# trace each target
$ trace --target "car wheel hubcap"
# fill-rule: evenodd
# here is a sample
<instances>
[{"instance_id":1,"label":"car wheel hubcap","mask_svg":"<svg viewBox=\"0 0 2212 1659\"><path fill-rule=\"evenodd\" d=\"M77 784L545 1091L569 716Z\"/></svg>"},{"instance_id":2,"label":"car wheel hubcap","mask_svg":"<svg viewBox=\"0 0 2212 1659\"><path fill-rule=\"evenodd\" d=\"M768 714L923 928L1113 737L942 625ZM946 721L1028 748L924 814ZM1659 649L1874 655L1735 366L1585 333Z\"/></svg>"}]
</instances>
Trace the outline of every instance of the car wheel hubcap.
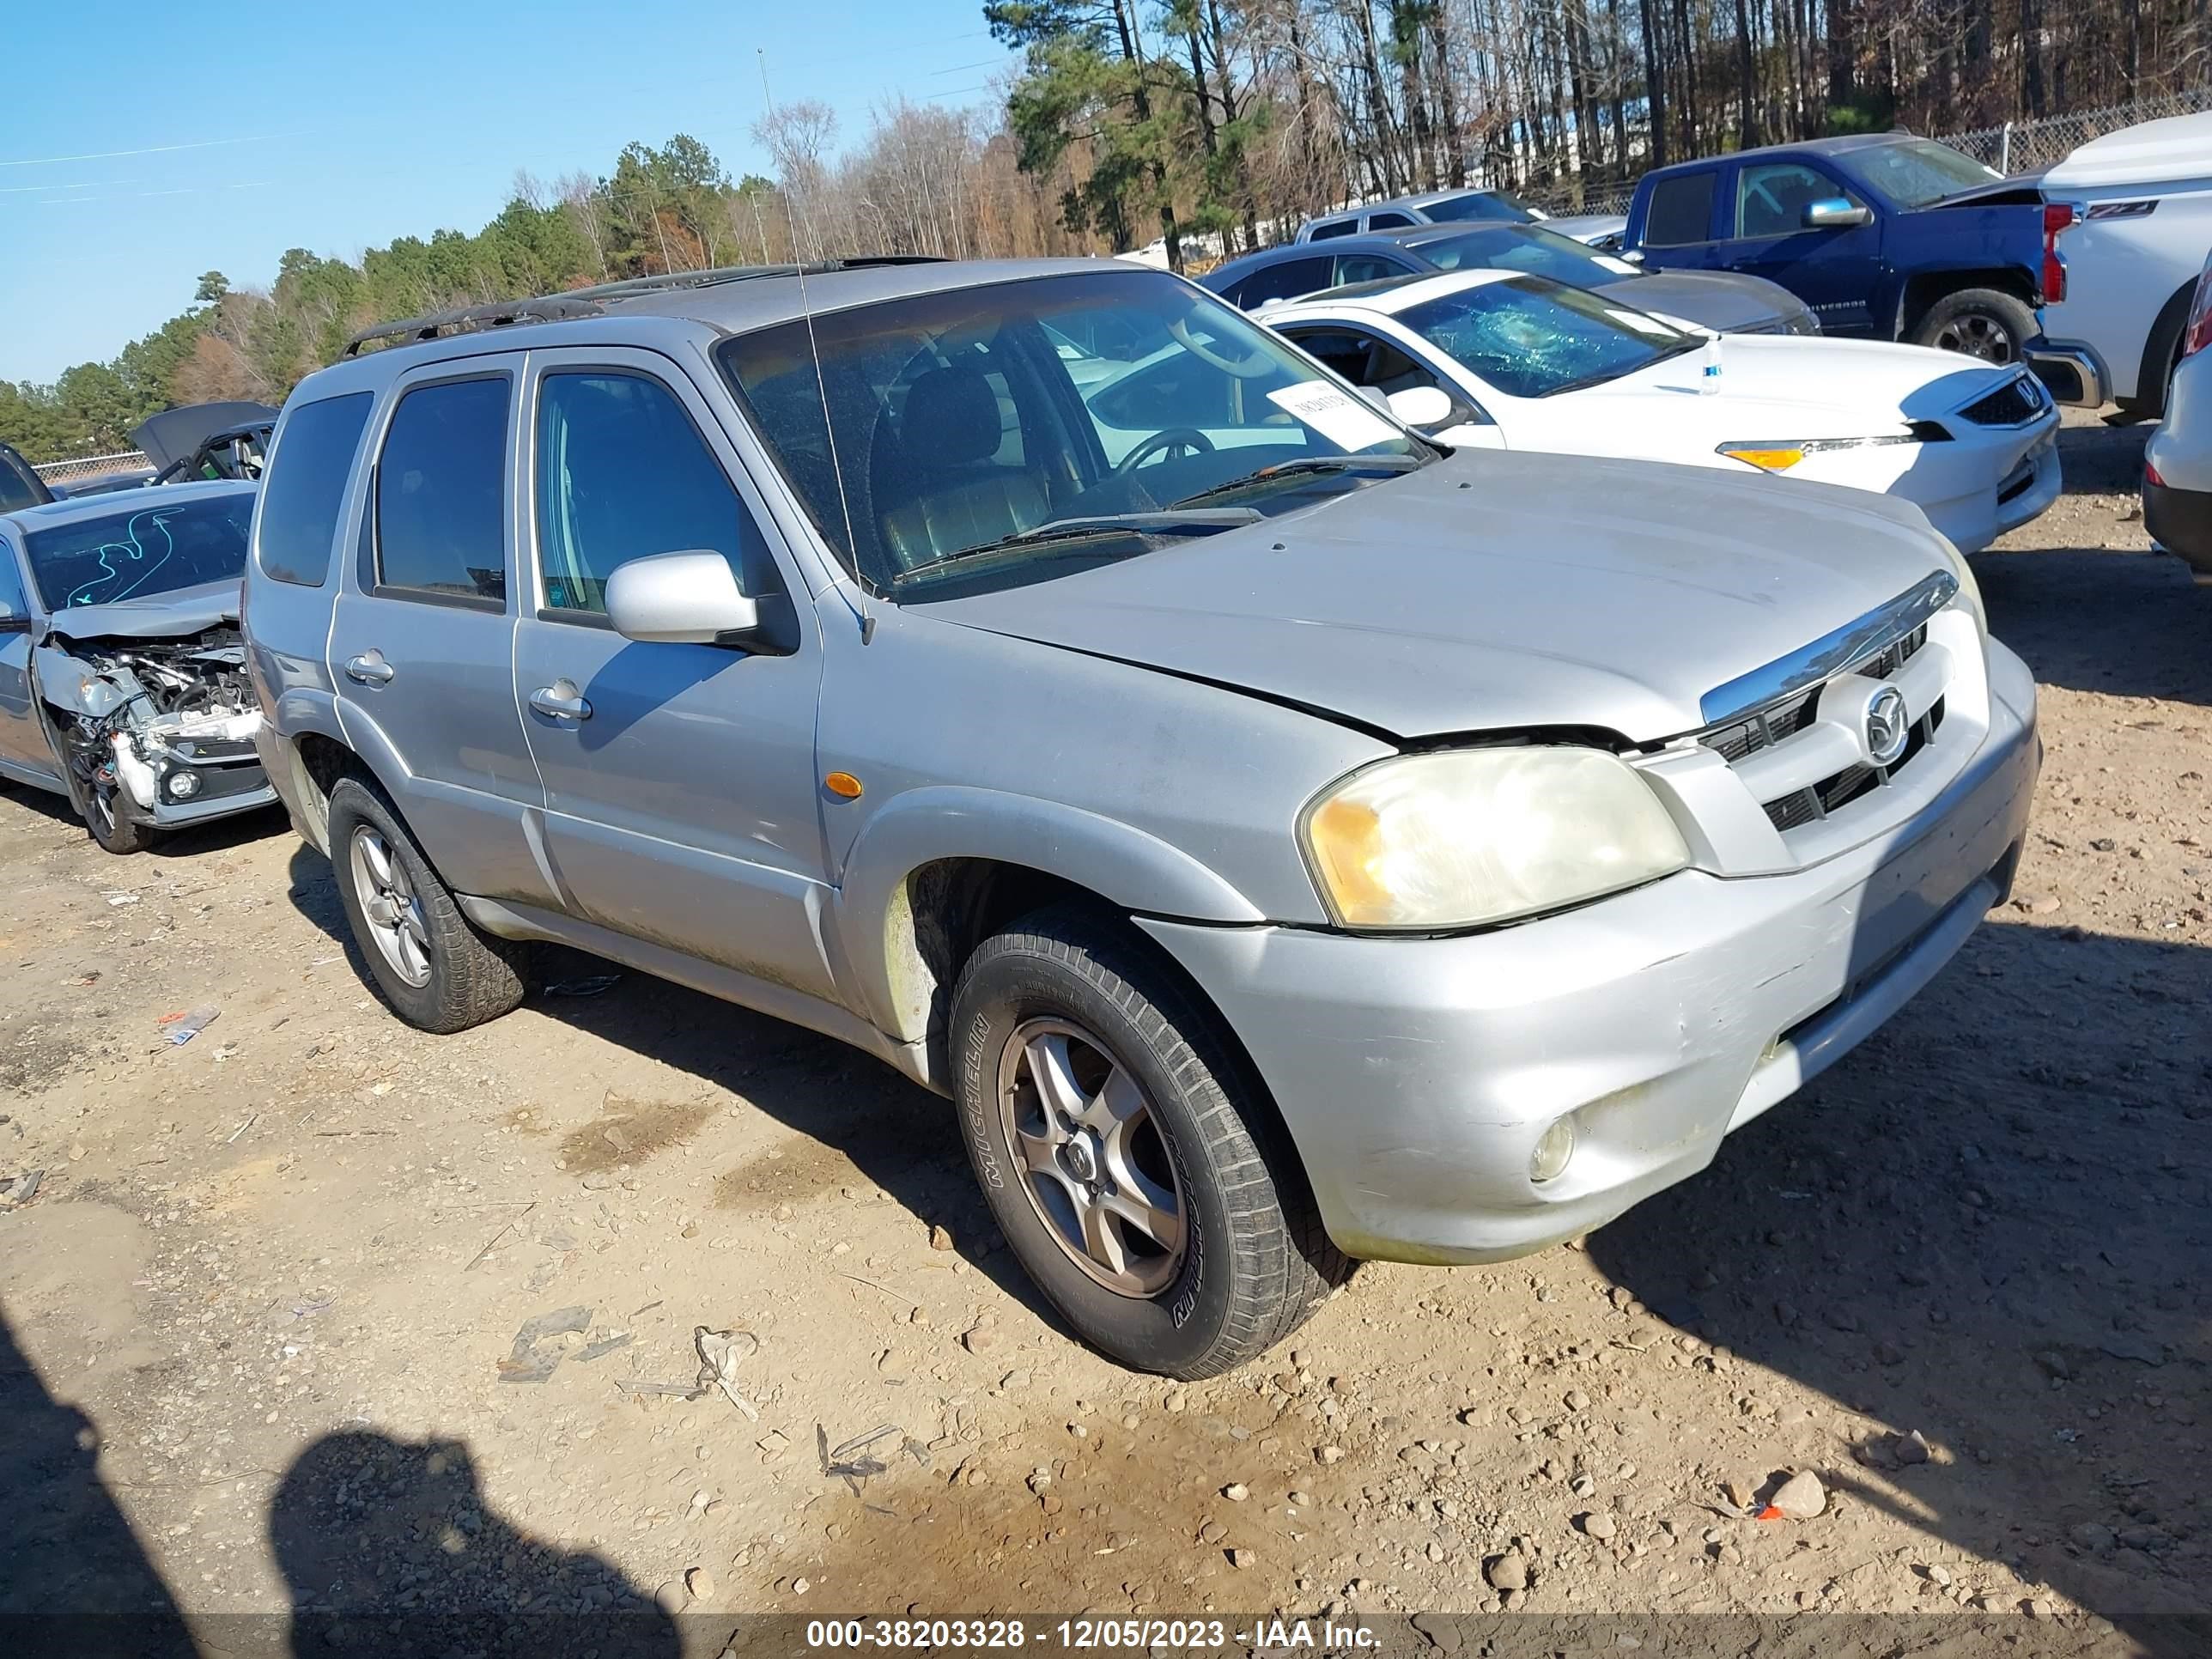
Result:
<instances>
[{"instance_id":1,"label":"car wheel hubcap","mask_svg":"<svg viewBox=\"0 0 2212 1659\"><path fill-rule=\"evenodd\" d=\"M2010 363L2015 356L2010 331L1994 318L1984 313L1969 313L1948 325L1942 331L1937 343L1943 348L2000 364Z\"/></svg>"},{"instance_id":2,"label":"car wheel hubcap","mask_svg":"<svg viewBox=\"0 0 2212 1659\"><path fill-rule=\"evenodd\" d=\"M374 829L365 826L356 830L351 844L350 865L356 894L372 943L389 967L410 986L427 985L431 973L429 939L422 908L404 866L386 839Z\"/></svg>"},{"instance_id":3,"label":"car wheel hubcap","mask_svg":"<svg viewBox=\"0 0 2212 1659\"><path fill-rule=\"evenodd\" d=\"M1003 1127L1030 1200L1060 1249L1088 1275L1108 1290L1134 1298L1154 1297L1174 1282L1183 1261L1188 1231L1186 1201L1164 1127L1145 1090L1097 1037L1072 1022L1054 1018L1025 1021L1008 1037L999 1068L999 1097Z\"/></svg>"}]
</instances>

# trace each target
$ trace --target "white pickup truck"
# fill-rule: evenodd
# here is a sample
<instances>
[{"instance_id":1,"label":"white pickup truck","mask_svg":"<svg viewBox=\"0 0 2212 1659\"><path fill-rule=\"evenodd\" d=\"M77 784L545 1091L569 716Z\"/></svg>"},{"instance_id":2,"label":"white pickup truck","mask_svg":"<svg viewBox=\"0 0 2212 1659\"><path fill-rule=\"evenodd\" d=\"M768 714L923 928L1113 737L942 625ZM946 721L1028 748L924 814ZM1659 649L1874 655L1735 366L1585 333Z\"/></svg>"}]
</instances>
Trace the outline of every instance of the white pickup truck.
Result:
<instances>
[{"instance_id":1,"label":"white pickup truck","mask_svg":"<svg viewBox=\"0 0 2212 1659\"><path fill-rule=\"evenodd\" d=\"M2041 337L2028 346L2029 361L2059 402L2096 407L2112 399L2126 416L2151 420L2162 414L2198 274L2212 246L2212 112L2152 121L2105 136L2078 148L2039 179L2046 203L2075 208L2075 222L2057 233L2056 246L2067 266L2066 298L2040 312Z\"/></svg>"}]
</instances>

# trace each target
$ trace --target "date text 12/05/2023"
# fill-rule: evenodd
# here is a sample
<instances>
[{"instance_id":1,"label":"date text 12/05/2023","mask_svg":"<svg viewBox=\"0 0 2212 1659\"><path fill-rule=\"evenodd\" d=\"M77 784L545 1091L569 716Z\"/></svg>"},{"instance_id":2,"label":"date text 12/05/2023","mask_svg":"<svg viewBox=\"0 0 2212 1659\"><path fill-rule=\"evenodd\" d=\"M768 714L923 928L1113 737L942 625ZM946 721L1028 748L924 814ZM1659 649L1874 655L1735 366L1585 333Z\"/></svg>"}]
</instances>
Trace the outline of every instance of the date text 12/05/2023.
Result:
<instances>
[{"instance_id":1,"label":"date text 12/05/2023","mask_svg":"<svg viewBox=\"0 0 2212 1659\"><path fill-rule=\"evenodd\" d=\"M1379 1647L1377 1634L1363 1625L1340 1625L1330 1620L1115 1619L905 1619L810 1620L805 1629L808 1649L980 1649L1054 1645L1069 1650L1210 1650L1230 1646L1275 1651L1301 1649L1331 1653Z\"/></svg>"}]
</instances>

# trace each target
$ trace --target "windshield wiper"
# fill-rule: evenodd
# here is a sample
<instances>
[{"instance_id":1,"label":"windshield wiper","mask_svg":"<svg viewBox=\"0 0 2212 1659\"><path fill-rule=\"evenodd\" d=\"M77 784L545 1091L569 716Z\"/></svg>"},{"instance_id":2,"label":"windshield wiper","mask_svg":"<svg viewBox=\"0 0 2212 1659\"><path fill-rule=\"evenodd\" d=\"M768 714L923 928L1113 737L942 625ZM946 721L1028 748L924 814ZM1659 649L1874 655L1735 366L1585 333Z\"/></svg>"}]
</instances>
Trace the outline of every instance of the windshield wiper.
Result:
<instances>
[{"instance_id":1,"label":"windshield wiper","mask_svg":"<svg viewBox=\"0 0 2212 1659\"><path fill-rule=\"evenodd\" d=\"M1275 463L1183 498L1178 506L1188 506L1279 477L1307 473L1372 470L1390 472L1410 471L1429 464L1429 458L1415 455L1387 455L1368 456L1351 455L1301 457Z\"/></svg>"},{"instance_id":2,"label":"windshield wiper","mask_svg":"<svg viewBox=\"0 0 2212 1659\"><path fill-rule=\"evenodd\" d=\"M1165 510L1074 516L1054 520L992 542L958 550L892 577L893 586L933 574L952 564L1024 548L1070 540L1121 534L1203 534L1258 522L1263 516L1255 508L1239 507L1185 508L1180 507Z\"/></svg>"}]
</instances>

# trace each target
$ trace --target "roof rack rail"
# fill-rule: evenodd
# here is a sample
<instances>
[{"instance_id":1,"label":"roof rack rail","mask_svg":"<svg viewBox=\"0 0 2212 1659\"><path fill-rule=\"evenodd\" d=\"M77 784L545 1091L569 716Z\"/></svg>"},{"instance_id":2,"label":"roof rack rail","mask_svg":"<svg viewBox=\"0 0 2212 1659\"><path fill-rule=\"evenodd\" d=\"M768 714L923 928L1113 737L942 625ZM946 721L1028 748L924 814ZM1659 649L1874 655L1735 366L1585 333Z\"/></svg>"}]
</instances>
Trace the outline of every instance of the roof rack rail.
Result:
<instances>
[{"instance_id":1,"label":"roof rack rail","mask_svg":"<svg viewBox=\"0 0 2212 1659\"><path fill-rule=\"evenodd\" d=\"M691 271L662 273L604 283L561 293L457 307L416 318L377 324L351 335L340 355L356 356L364 346L378 341L428 341L447 334L470 332L529 322L548 321L602 314L606 302L658 291L708 287L763 277L824 274L836 270L942 262L934 255L872 255L835 258L810 263L722 267Z\"/></svg>"}]
</instances>

